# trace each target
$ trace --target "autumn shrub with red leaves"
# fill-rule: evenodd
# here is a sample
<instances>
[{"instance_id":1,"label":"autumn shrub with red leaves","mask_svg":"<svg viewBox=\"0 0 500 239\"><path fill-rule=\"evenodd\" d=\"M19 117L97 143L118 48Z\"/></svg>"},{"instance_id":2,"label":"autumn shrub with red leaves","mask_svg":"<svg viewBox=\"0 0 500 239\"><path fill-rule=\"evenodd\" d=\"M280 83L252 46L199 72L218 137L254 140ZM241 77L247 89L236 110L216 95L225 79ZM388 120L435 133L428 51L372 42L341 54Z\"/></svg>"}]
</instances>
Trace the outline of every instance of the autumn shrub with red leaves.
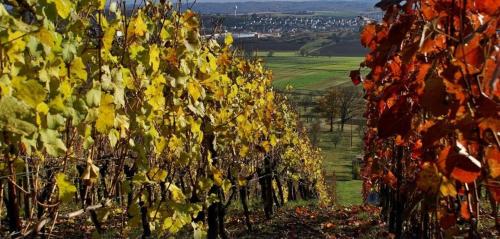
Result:
<instances>
[{"instance_id":1,"label":"autumn shrub with red leaves","mask_svg":"<svg viewBox=\"0 0 500 239\"><path fill-rule=\"evenodd\" d=\"M497 221L498 203L500 199L500 153L499 148L500 110L500 54L500 0L384 0L377 4L385 13L382 22L367 23L361 34L361 43L370 50L361 66L369 68L370 72L363 78L358 70L350 72L354 84L362 84L367 102L365 115L368 127L365 139L365 166L363 170L365 195L374 190L380 192L382 212L389 225L389 230L399 237L439 238L460 235L474 238L480 236L477 229L480 222L480 210L486 203Z\"/></svg>"}]
</instances>

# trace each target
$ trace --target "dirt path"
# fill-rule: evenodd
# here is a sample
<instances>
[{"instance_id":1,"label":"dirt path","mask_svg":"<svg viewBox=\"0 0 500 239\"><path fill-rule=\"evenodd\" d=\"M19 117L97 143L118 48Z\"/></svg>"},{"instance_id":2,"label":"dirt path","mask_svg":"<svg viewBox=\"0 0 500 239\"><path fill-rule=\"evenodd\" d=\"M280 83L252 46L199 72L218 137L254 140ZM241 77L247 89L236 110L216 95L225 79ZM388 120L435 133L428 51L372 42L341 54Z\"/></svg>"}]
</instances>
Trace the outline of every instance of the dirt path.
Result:
<instances>
[{"instance_id":1,"label":"dirt path","mask_svg":"<svg viewBox=\"0 0 500 239\"><path fill-rule=\"evenodd\" d=\"M338 209L326 208L320 208L312 206L300 207L280 209L271 220L265 220L261 212L253 212L254 216L251 219L254 227L252 232L247 231L242 217L234 217L226 224L231 238L272 238L274 239L283 238L384 238L389 236L384 230L384 225L379 217L379 210L373 207L365 206L361 206L347 207Z\"/></svg>"}]
</instances>

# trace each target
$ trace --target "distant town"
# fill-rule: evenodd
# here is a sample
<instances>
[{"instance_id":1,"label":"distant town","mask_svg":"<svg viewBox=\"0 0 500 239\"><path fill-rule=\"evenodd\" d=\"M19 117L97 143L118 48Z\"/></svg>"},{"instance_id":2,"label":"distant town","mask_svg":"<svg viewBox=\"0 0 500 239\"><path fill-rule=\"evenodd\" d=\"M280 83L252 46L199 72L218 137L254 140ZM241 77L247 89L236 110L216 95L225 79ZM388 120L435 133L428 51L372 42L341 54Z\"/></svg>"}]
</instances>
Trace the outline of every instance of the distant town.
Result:
<instances>
[{"instance_id":1,"label":"distant town","mask_svg":"<svg viewBox=\"0 0 500 239\"><path fill-rule=\"evenodd\" d=\"M367 19L376 19L382 17L374 14L368 17L352 16L347 17L331 16L299 15L286 15L282 16L269 14L254 14L250 15L238 15L236 16L226 15L222 18L215 15L204 16L204 31L211 34L216 24L221 24L217 28L219 32L232 32L235 38L251 38L280 37L283 35L293 35L299 33L318 33L342 31L346 32L355 32L359 31L360 27L364 25Z\"/></svg>"}]
</instances>

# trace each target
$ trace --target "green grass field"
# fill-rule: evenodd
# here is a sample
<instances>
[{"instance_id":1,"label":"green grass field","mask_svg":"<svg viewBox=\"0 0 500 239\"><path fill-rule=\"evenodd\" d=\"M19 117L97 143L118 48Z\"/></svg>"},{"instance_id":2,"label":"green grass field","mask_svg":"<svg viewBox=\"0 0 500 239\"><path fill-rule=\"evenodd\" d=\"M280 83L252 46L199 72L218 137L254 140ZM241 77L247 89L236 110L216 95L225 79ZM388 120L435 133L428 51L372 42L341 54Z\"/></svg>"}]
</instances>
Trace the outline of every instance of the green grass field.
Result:
<instances>
[{"instance_id":1,"label":"green grass field","mask_svg":"<svg viewBox=\"0 0 500 239\"><path fill-rule=\"evenodd\" d=\"M336 200L339 205L356 205L362 203L361 192L362 181L358 180L353 180L353 175L352 160L362 153L361 138L358 133L357 126L352 126L352 147L351 144L351 126L346 124L342 138L336 148L334 145L330 138L331 138L332 133L328 132L328 128L327 124L322 124L322 130L320 134L320 139L319 146L322 150L325 161L324 162L325 179L328 187L332 188L336 187Z\"/></svg>"},{"instance_id":2,"label":"green grass field","mask_svg":"<svg viewBox=\"0 0 500 239\"><path fill-rule=\"evenodd\" d=\"M334 86L352 84L349 75L350 71L359 67L359 63L363 60L363 57L327 57L323 56L313 57L304 57L300 56L295 52L275 52L273 56L268 58L268 52L261 52L257 55L264 60L265 64L273 73L273 83L276 88L282 89L289 85L296 89L323 90ZM336 197L338 205L354 205L362 203L361 192L362 181L352 179L352 160L362 153L361 139L358 134L357 126L353 126L352 143L351 147L351 129L349 125L346 125L341 142L335 147L331 140L331 133L329 132L327 122L321 121L321 131L319 134L319 146L322 150L325 159L324 164L327 186L331 188L336 187ZM306 127L310 127L310 124L305 123Z\"/></svg>"},{"instance_id":3,"label":"green grass field","mask_svg":"<svg viewBox=\"0 0 500 239\"><path fill-rule=\"evenodd\" d=\"M323 56L313 57L308 57L298 56L296 52L275 52L272 57L267 57L267 52L262 52L257 55L263 58L266 66L273 71L273 85L279 89L284 89L288 84L295 88L315 90L320 90L350 82L349 73L352 69L357 69L363 57L327 57Z\"/></svg>"}]
</instances>

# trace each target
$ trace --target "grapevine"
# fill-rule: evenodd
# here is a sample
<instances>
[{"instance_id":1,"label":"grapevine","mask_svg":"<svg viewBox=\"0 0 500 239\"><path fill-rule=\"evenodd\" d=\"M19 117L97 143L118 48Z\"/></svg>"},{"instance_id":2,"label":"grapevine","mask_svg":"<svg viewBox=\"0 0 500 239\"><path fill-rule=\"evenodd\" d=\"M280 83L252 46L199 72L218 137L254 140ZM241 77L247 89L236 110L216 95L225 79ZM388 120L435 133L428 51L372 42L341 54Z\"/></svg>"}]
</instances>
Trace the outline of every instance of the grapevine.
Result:
<instances>
[{"instance_id":1,"label":"grapevine","mask_svg":"<svg viewBox=\"0 0 500 239\"><path fill-rule=\"evenodd\" d=\"M369 68L370 72L362 78L359 70L353 71L351 76L355 84L362 84L367 102L366 113L368 128L365 138L364 177L364 192L366 197L374 191L380 192L383 215L388 222L389 229L398 238L414 237L423 238L446 238L454 236L479 237L478 230L485 205L490 205L491 214L495 218L499 229L498 206L500 199L500 179L499 102L500 98L499 63L500 59L499 38L499 26L500 5L499 1L479 0L426 0L392 1L385 0L376 4L386 13L382 21L367 23L361 34L361 43L370 50L361 66Z\"/></svg>"},{"instance_id":2,"label":"grapevine","mask_svg":"<svg viewBox=\"0 0 500 239\"><path fill-rule=\"evenodd\" d=\"M49 233L60 224L79 218L89 218L97 235L111 228L116 229L116 236L127 237L138 231L144 237L169 237L190 230L195 238L227 238L223 220L230 204L238 196L244 206L249 228L247 199L250 187L256 188L259 182L266 216L271 217L275 206L292 199L297 186L304 197L319 198L321 202L328 203L321 167L321 153L311 145L304 131L299 127L297 115L284 98L273 91L271 72L265 70L260 60L243 58L232 46L233 38L228 34L223 43L200 35L199 16L190 10L179 12L167 1L148 1L132 8L123 1L87 0L27 0L13 1L5 0L0 5L0 189L0 216L7 218L7 225L1 225L0 234L2 238L40 235ZM272 200L277 192L281 200Z\"/></svg>"}]
</instances>

